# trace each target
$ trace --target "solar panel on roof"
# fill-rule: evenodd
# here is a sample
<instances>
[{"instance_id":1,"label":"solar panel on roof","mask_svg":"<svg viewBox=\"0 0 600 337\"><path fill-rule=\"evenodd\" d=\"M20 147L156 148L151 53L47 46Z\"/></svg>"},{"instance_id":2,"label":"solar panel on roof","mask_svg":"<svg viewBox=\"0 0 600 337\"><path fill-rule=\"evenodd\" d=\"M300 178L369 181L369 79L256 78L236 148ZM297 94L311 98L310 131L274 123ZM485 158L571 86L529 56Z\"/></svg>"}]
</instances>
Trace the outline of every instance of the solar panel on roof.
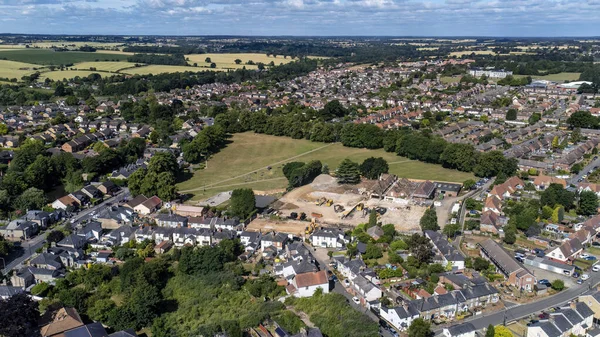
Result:
<instances>
[{"instance_id":1,"label":"solar panel on roof","mask_svg":"<svg viewBox=\"0 0 600 337\"><path fill-rule=\"evenodd\" d=\"M279 327L278 326L275 330L276 334L281 337L286 337L289 335Z\"/></svg>"}]
</instances>

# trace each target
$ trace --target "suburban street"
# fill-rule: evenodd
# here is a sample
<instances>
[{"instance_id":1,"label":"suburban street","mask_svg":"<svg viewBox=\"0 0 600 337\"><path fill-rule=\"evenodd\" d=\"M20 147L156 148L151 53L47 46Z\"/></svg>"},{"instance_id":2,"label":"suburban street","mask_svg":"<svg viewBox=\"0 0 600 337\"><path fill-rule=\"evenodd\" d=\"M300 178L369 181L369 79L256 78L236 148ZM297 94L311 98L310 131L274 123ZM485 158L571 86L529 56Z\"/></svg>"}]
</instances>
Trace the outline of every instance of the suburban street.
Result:
<instances>
[{"instance_id":1,"label":"suburban street","mask_svg":"<svg viewBox=\"0 0 600 337\"><path fill-rule=\"evenodd\" d=\"M596 292L595 288L600 282L600 273L590 273L590 279L582 284L565 290L553 296L527 304L521 305L514 305L507 309L490 314L478 316L463 320L462 322L470 322L478 329L484 328L490 325L497 325L512 322L547 309L560 306L576 298L581 295ZM437 334L442 334L442 328L434 331Z\"/></svg>"},{"instance_id":2,"label":"suburban street","mask_svg":"<svg viewBox=\"0 0 600 337\"><path fill-rule=\"evenodd\" d=\"M588 175L593 169L594 167L599 166L600 166L600 156L597 160L593 160L581 170L578 174L574 176L569 180L569 184L577 185L579 179L582 179L584 175Z\"/></svg>"},{"instance_id":3,"label":"suburban street","mask_svg":"<svg viewBox=\"0 0 600 337\"><path fill-rule=\"evenodd\" d=\"M5 265L3 264L2 274L5 275L28 259L34 255L37 249L43 246L45 237L45 232L41 232L37 236L30 240L26 241L20 243L20 247L18 247L4 259ZM82 221L90 219L93 217L92 212L104 207L108 204L122 201L129 196L129 191L127 188L123 188L118 194L93 207L84 210L75 215L71 218L66 220L70 226L74 226Z\"/></svg>"}]
</instances>

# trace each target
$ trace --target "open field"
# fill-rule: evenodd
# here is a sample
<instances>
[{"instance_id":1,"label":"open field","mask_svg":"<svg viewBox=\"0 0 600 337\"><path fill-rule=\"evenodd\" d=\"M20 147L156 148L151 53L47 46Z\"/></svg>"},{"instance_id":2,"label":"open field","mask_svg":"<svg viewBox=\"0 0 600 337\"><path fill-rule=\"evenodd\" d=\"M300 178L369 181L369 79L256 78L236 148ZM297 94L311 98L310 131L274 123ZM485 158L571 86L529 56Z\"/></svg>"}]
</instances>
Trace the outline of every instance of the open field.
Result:
<instances>
[{"instance_id":1,"label":"open field","mask_svg":"<svg viewBox=\"0 0 600 337\"><path fill-rule=\"evenodd\" d=\"M305 140L295 140L290 138L256 134L250 132L233 135L231 144L220 152L211 157L208 163L208 168L196 171L191 178L177 185L181 192L194 194L193 200L200 200L220 192L242 187L247 187L259 190L269 190L287 187L287 182L281 170L284 164L291 161L303 161L320 160L329 166L330 170L334 171L341 161L347 158L357 162L361 162L368 157L382 157L388 161L391 173L408 178L438 180L454 182L461 182L465 180L474 178L472 174L443 168L439 165L429 164L411 160L380 150L370 150L345 147L338 143L332 144L316 143Z\"/></svg>"},{"instance_id":2,"label":"open field","mask_svg":"<svg viewBox=\"0 0 600 337\"><path fill-rule=\"evenodd\" d=\"M97 72L86 70L67 70L63 71L55 71L45 72L41 73L40 78L40 82L48 78L55 81L59 80L63 80L64 78L69 79L79 76L80 77L86 77L94 73L101 75L103 77L108 77L116 74L111 73L101 72Z\"/></svg>"},{"instance_id":3,"label":"open field","mask_svg":"<svg viewBox=\"0 0 600 337\"><path fill-rule=\"evenodd\" d=\"M162 73L187 72L185 71L197 72L207 70L216 70L214 69L210 69L195 67L178 66L160 65L150 65L146 66L138 67L126 69L120 72L122 73L134 75L139 74L139 75L154 74L154 75Z\"/></svg>"},{"instance_id":4,"label":"open field","mask_svg":"<svg viewBox=\"0 0 600 337\"><path fill-rule=\"evenodd\" d=\"M26 48L26 45L37 48L51 48L55 47L64 48L78 48L84 46L89 46L97 48L113 48L118 47L123 45L123 43L94 42L83 42L61 41L42 41L44 42L39 42L24 44L6 44L0 45L0 49L22 49Z\"/></svg>"},{"instance_id":5,"label":"open field","mask_svg":"<svg viewBox=\"0 0 600 337\"><path fill-rule=\"evenodd\" d=\"M575 81L579 80L580 73L570 73L564 72L562 73L545 75L541 76L531 76L534 80L536 79L553 81L558 82L571 81ZM518 78L527 77L526 75L514 75L514 77Z\"/></svg>"},{"instance_id":6,"label":"open field","mask_svg":"<svg viewBox=\"0 0 600 337\"><path fill-rule=\"evenodd\" d=\"M40 68L41 66L34 64L18 62L5 60L0 60L0 77L9 79L16 78L20 80L22 76L28 75L34 72L35 70Z\"/></svg>"},{"instance_id":7,"label":"open field","mask_svg":"<svg viewBox=\"0 0 600 337\"><path fill-rule=\"evenodd\" d=\"M210 64L205 62L206 58L210 58L212 62L216 64L218 69L236 69L246 67L246 69L256 69L257 65L246 65L246 62L252 60L255 64L260 62L267 64L273 61L275 65L285 64L295 61L289 57L284 59L284 57L280 55L276 57L265 55L267 54L251 53L231 53L219 54L209 53L207 54L192 54L184 56L189 59L189 64L197 63L199 66L208 65ZM235 63L236 58L243 62L239 65Z\"/></svg>"},{"instance_id":8,"label":"open field","mask_svg":"<svg viewBox=\"0 0 600 337\"><path fill-rule=\"evenodd\" d=\"M0 58L14 61L37 64L44 65L50 65L73 64L83 62L114 61L124 60L128 59L126 55L80 52L55 52L51 50L43 49L27 49L15 50L7 49L5 50L0 50Z\"/></svg>"},{"instance_id":9,"label":"open field","mask_svg":"<svg viewBox=\"0 0 600 337\"><path fill-rule=\"evenodd\" d=\"M440 78L440 81L445 84L454 83L458 83L461 79L462 76L444 76Z\"/></svg>"},{"instance_id":10,"label":"open field","mask_svg":"<svg viewBox=\"0 0 600 337\"><path fill-rule=\"evenodd\" d=\"M485 50L487 51L462 51L452 52L448 55L451 57L454 56L458 57L462 57L464 55L469 55L473 54L478 55L492 55L496 54L494 52L490 50Z\"/></svg>"},{"instance_id":11,"label":"open field","mask_svg":"<svg viewBox=\"0 0 600 337\"><path fill-rule=\"evenodd\" d=\"M95 68L100 71L117 72L122 69L134 67L136 63L124 62L84 62L75 64L72 68L80 70L88 70L91 68Z\"/></svg>"}]
</instances>

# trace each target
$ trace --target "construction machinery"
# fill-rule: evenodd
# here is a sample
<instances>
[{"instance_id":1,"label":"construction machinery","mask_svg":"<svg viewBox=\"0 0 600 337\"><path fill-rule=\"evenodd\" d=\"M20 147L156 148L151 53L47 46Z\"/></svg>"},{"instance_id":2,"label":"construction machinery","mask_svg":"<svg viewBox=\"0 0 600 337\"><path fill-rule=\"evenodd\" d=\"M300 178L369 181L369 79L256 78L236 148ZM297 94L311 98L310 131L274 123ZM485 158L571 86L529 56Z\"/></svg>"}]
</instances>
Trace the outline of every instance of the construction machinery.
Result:
<instances>
[{"instance_id":1,"label":"construction machinery","mask_svg":"<svg viewBox=\"0 0 600 337\"><path fill-rule=\"evenodd\" d=\"M315 203L317 206L321 206L322 205L326 202L327 202L327 199L324 197L322 197L318 199Z\"/></svg>"},{"instance_id":2,"label":"construction machinery","mask_svg":"<svg viewBox=\"0 0 600 337\"><path fill-rule=\"evenodd\" d=\"M314 218L322 218L323 216L322 214L313 212L312 211L311 216Z\"/></svg>"},{"instance_id":3,"label":"construction machinery","mask_svg":"<svg viewBox=\"0 0 600 337\"><path fill-rule=\"evenodd\" d=\"M317 228L316 223L314 217L313 219L312 217L311 222L305 229L305 234L309 235Z\"/></svg>"},{"instance_id":4,"label":"construction machinery","mask_svg":"<svg viewBox=\"0 0 600 337\"><path fill-rule=\"evenodd\" d=\"M337 213L343 212L346 209L341 205L337 204L335 205L334 206L334 212Z\"/></svg>"},{"instance_id":5,"label":"construction machinery","mask_svg":"<svg viewBox=\"0 0 600 337\"><path fill-rule=\"evenodd\" d=\"M356 210L358 211L362 211L364 208L364 204L362 203L358 203L360 204L356 205Z\"/></svg>"},{"instance_id":6,"label":"construction machinery","mask_svg":"<svg viewBox=\"0 0 600 337\"><path fill-rule=\"evenodd\" d=\"M326 203L326 206L329 207L333 205L333 201L332 199L328 199Z\"/></svg>"}]
</instances>

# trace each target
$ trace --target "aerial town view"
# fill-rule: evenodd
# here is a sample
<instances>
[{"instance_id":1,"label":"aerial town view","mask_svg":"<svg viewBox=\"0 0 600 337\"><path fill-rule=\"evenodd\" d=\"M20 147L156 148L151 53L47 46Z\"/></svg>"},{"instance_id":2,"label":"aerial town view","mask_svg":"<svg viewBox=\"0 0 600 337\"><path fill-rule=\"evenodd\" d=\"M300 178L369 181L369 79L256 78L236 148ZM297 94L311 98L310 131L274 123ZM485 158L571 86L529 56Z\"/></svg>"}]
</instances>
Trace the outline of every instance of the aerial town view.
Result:
<instances>
[{"instance_id":1,"label":"aerial town view","mask_svg":"<svg viewBox=\"0 0 600 337\"><path fill-rule=\"evenodd\" d=\"M0 212L0 337L600 337L600 5L599 1L527 0L227 0L0 0Z\"/></svg>"}]
</instances>

